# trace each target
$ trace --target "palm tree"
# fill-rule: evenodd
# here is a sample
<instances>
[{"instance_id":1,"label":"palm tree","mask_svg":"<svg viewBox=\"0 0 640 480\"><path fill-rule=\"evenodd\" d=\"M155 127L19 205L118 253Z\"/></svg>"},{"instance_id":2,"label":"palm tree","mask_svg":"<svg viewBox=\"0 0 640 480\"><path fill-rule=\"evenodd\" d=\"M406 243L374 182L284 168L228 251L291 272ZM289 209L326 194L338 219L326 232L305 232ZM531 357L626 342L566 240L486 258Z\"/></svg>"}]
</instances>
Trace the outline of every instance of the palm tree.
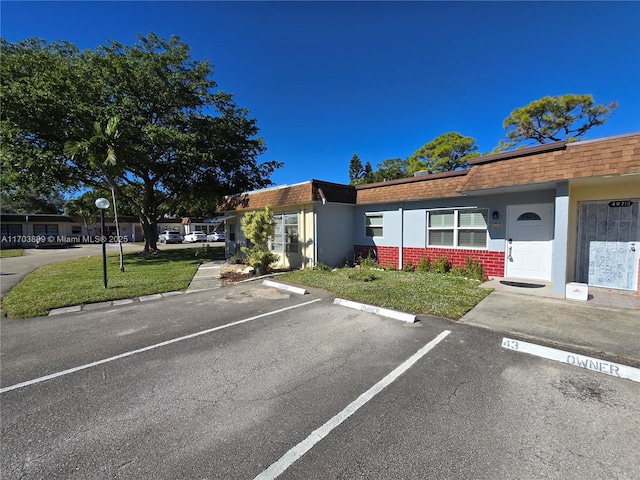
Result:
<instances>
[{"instance_id":1,"label":"palm tree","mask_svg":"<svg viewBox=\"0 0 640 480\"><path fill-rule=\"evenodd\" d=\"M68 200L65 204L65 213L68 215L76 215L82 217L83 223L86 231L89 232L89 223L95 223L98 217L95 208L94 201L92 198L91 192L87 192L74 199Z\"/></svg>"},{"instance_id":2,"label":"palm tree","mask_svg":"<svg viewBox=\"0 0 640 480\"><path fill-rule=\"evenodd\" d=\"M77 141L69 141L65 143L65 153L73 158L78 157L84 158L90 162L91 168L105 170L103 168L117 164L116 147L116 143L121 134L118 130L119 117L115 116L109 118L104 129L98 121L94 122L94 134L88 138L83 135L79 135L80 138L84 137L84 139ZM114 182L105 171L105 179L111 189L116 227L116 234L118 239L120 258L120 271L124 272L123 250L120 233L118 216L117 212Z\"/></svg>"}]
</instances>

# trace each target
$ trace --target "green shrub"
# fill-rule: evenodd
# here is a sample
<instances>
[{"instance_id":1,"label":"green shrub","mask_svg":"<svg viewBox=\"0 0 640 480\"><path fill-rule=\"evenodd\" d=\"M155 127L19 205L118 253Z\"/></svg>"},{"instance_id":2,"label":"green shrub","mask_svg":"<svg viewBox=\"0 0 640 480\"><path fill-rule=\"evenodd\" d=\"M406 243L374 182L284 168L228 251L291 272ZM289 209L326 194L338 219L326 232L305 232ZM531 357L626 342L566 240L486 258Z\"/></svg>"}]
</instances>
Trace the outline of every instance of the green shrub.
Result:
<instances>
[{"instance_id":1,"label":"green shrub","mask_svg":"<svg viewBox=\"0 0 640 480\"><path fill-rule=\"evenodd\" d=\"M280 257L269 250L267 246L267 239L274 235L273 213L270 206L266 205L264 210L253 211L245 213L241 222L241 228L245 236L253 245L250 247L242 247L241 250L247 257L251 265L255 267L262 267L266 273L270 271L270 265L278 261Z\"/></svg>"},{"instance_id":2,"label":"green shrub","mask_svg":"<svg viewBox=\"0 0 640 480\"><path fill-rule=\"evenodd\" d=\"M253 245L251 248L243 247L243 251L247 256L250 265L263 268L266 273L270 272L270 266L279 260L280 256L259 245Z\"/></svg>"},{"instance_id":3,"label":"green shrub","mask_svg":"<svg viewBox=\"0 0 640 480\"><path fill-rule=\"evenodd\" d=\"M480 262L471 258L470 256L465 259L465 265L458 266L452 267L449 273L454 276L464 277L469 279L482 280L484 279L484 269Z\"/></svg>"},{"instance_id":4,"label":"green shrub","mask_svg":"<svg viewBox=\"0 0 640 480\"><path fill-rule=\"evenodd\" d=\"M244 264L246 260L246 257L240 253L238 253L229 258L229 263L232 264Z\"/></svg>"},{"instance_id":5,"label":"green shrub","mask_svg":"<svg viewBox=\"0 0 640 480\"><path fill-rule=\"evenodd\" d=\"M430 267L430 271L437 273L447 273L451 268L451 262L445 257L439 256L431 262Z\"/></svg>"},{"instance_id":6,"label":"green shrub","mask_svg":"<svg viewBox=\"0 0 640 480\"><path fill-rule=\"evenodd\" d=\"M431 268L430 263L431 263L429 258L427 257L421 257L416 266L416 270L419 272L426 272L430 271Z\"/></svg>"},{"instance_id":7,"label":"green shrub","mask_svg":"<svg viewBox=\"0 0 640 480\"><path fill-rule=\"evenodd\" d=\"M331 269L330 267L325 264L321 262L317 262L313 269L315 270L322 271L330 271Z\"/></svg>"},{"instance_id":8,"label":"green shrub","mask_svg":"<svg viewBox=\"0 0 640 480\"><path fill-rule=\"evenodd\" d=\"M403 269L403 271L410 272L412 272L416 269L411 260L409 260L404 264Z\"/></svg>"},{"instance_id":9,"label":"green shrub","mask_svg":"<svg viewBox=\"0 0 640 480\"><path fill-rule=\"evenodd\" d=\"M371 268L375 265L375 261L370 252L369 253L366 258L363 258L360 263L360 265L364 268Z\"/></svg>"},{"instance_id":10,"label":"green shrub","mask_svg":"<svg viewBox=\"0 0 640 480\"><path fill-rule=\"evenodd\" d=\"M465 270L468 278L479 280L484 280L485 276L485 272L484 268L481 263L477 260L472 259L470 256L465 259Z\"/></svg>"}]
</instances>

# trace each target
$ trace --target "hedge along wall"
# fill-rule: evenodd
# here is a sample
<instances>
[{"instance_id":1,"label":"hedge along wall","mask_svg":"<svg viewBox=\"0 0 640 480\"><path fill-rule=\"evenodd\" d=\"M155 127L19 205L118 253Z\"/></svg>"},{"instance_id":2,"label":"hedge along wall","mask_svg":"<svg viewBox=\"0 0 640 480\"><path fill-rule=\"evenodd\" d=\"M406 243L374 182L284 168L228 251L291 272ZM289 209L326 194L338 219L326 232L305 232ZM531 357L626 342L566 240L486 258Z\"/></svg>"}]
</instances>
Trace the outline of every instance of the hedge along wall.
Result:
<instances>
[{"instance_id":1,"label":"hedge along wall","mask_svg":"<svg viewBox=\"0 0 640 480\"><path fill-rule=\"evenodd\" d=\"M499 277L504 276L505 261L504 252L473 249L431 248L419 248L405 247L403 250L403 263L410 261L415 266L422 257L428 258L432 261L440 257L446 258L451 262L452 266L465 266L465 261L469 257L477 261L483 266L486 276ZM392 265L397 269L403 268L399 264L399 247L381 246L374 247L361 245L357 245L353 248L355 252L365 258L370 250L376 249L378 261L382 266Z\"/></svg>"}]
</instances>

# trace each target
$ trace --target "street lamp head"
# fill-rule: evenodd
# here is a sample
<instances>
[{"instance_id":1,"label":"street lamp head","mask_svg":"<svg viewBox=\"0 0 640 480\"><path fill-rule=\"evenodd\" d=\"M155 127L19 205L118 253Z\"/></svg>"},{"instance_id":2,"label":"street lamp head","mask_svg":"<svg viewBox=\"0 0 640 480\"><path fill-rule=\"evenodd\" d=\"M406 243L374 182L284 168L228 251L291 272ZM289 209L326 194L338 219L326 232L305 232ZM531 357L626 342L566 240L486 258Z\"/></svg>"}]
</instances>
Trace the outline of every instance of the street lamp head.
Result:
<instances>
[{"instance_id":1,"label":"street lamp head","mask_svg":"<svg viewBox=\"0 0 640 480\"><path fill-rule=\"evenodd\" d=\"M110 205L108 200L105 198L101 198L98 198L95 202L96 207L102 210L109 208Z\"/></svg>"}]
</instances>

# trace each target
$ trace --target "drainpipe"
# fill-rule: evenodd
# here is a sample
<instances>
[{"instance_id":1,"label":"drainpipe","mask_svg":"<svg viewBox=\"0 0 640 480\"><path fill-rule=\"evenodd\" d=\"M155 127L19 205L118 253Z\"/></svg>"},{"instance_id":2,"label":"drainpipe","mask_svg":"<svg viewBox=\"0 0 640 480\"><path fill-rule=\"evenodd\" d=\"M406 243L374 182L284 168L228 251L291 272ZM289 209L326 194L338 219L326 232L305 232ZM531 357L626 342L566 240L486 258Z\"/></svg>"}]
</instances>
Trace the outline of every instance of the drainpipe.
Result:
<instances>
[{"instance_id":1,"label":"drainpipe","mask_svg":"<svg viewBox=\"0 0 640 480\"><path fill-rule=\"evenodd\" d=\"M317 213L315 205L313 208L313 235L314 239L313 254L313 266L314 268L317 263L318 259L317 226Z\"/></svg>"},{"instance_id":2,"label":"drainpipe","mask_svg":"<svg viewBox=\"0 0 640 480\"><path fill-rule=\"evenodd\" d=\"M322 200L322 204L326 206L327 200L322 189L320 188L318 188L318 192Z\"/></svg>"},{"instance_id":3,"label":"drainpipe","mask_svg":"<svg viewBox=\"0 0 640 480\"><path fill-rule=\"evenodd\" d=\"M313 209L314 229L314 267L318 261L318 238L317 215L317 211L315 205ZM327 204L327 200L322 188L318 188L317 190L321 198L323 206Z\"/></svg>"},{"instance_id":4,"label":"drainpipe","mask_svg":"<svg viewBox=\"0 0 640 480\"><path fill-rule=\"evenodd\" d=\"M404 226L404 220L403 205L401 202L401 205L399 209L400 217L400 238L399 257L399 261L398 270L402 270L404 265L403 258L403 244L404 244L403 240L404 232L403 234Z\"/></svg>"}]
</instances>

